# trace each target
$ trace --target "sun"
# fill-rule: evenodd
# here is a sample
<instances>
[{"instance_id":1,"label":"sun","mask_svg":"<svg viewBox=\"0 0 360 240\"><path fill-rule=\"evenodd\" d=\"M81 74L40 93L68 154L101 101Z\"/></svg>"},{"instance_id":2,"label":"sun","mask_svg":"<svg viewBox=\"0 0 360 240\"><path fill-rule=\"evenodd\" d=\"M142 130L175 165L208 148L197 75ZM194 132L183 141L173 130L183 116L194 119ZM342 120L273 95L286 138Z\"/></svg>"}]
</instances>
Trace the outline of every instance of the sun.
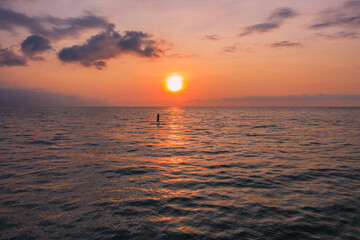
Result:
<instances>
[{"instance_id":1,"label":"sun","mask_svg":"<svg viewBox=\"0 0 360 240\"><path fill-rule=\"evenodd\" d=\"M184 89L184 81L183 77L177 74L173 74L173 75L168 76L165 81L165 85L166 89L170 92L176 93L179 92Z\"/></svg>"}]
</instances>

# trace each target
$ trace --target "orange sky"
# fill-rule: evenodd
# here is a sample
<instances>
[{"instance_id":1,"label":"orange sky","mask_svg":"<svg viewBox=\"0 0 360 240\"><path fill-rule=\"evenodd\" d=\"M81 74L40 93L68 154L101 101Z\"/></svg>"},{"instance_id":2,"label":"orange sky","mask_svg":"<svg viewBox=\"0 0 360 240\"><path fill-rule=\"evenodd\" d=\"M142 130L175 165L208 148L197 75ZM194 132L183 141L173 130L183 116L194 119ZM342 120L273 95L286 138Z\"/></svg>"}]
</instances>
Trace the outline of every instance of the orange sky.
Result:
<instances>
[{"instance_id":1,"label":"orange sky","mask_svg":"<svg viewBox=\"0 0 360 240\"><path fill-rule=\"evenodd\" d=\"M47 1L0 1L0 11L16 15L20 20L11 20L0 16L0 25L7 26L0 29L0 48L11 52L26 61L25 66L0 57L4 62L0 67L0 82L7 87L35 88L57 93L74 95L84 98L102 99L113 105L196 105L193 100L201 100L205 106L208 99L239 98L250 96L264 96L315 95L321 93L327 95L360 95L360 24L348 20L352 17L360 17L360 1L311 0L297 1L281 0L277 1L253 0L246 1L224 0L167 1L163 0L105 1ZM97 26L91 25L90 20L83 21L75 30L68 28L78 23L68 23L63 19L80 18L90 15L114 24L112 42L101 44L102 49L94 51L86 40L107 30L105 25ZM186 79L187 89L176 94L164 91L162 81L170 73L178 73ZM49 40L52 49L22 49L21 45L26 38L33 35L38 35ZM117 43L128 40L125 31L134 31L146 33L147 37L130 38L144 42L137 47ZM75 45L89 45L81 49L81 54L64 61L59 54L64 48L70 48ZM99 70L95 64L99 61L106 65ZM145 52L146 45L155 48L153 52ZM70 29L68 34L57 30L56 28ZM19 15L28 17L27 23L21 21ZM57 18L56 23L51 22L49 16ZM99 51L110 51L107 55ZM42 56L43 60L35 59Z\"/></svg>"}]
</instances>

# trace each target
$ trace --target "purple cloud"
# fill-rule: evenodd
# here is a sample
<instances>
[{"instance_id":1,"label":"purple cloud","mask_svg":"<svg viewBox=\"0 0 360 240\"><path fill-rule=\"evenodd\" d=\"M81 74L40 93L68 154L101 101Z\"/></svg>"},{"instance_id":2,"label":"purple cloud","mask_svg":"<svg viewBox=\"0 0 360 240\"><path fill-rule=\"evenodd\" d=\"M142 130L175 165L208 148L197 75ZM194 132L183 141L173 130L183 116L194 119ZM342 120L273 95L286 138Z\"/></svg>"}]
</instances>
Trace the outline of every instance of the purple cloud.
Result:
<instances>
[{"instance_id":1,"label":"purple cloud","mask_svg":"<svg viewBox=\"0 0 360 240\"><path fill-rule=\"evenodd\" d=\"M264 33L279 28L283 22L287 19L292 18L298 15L298 13L292 9L290 8L281 8L277 9L268 17L266 22L246 27L242 33L238 36L245 36L254 33Z\"/></svg>"},{"instance_id":2,"label":"purple cloud","mask_svg":"<svg viewBox=\"0 0 360 240\"><path fill-rule=\"evenodd\" d=\"M157 47L157 43L151 39L151 35L140 31L126 31L124 35L120 35L117 31L114 30L114 25L109 25L109 27L104 31L93 36L81 45L76 45L67 48L63 48L58 54L58 58L63 62L77 62L85 66L94 66L100 69L106 66L105 60L116 57L124 53L133 54L144 57L158 57L162 53L161 49Z\"/></svg>"}]
</instances>

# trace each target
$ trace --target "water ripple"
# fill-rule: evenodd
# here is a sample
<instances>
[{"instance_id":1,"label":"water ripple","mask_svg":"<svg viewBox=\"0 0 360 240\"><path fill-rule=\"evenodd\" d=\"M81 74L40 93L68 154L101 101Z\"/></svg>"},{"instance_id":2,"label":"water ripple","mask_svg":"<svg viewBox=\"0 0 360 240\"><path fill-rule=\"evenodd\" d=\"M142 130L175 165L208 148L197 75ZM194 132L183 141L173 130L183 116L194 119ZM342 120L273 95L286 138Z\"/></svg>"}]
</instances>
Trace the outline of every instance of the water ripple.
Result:
<instances>
[{"instance_id":1,"label":"water ripple","mask_svg":"<svg viewBox=\"0 0 360 240\"><path fill-rule=\"evenodd\" d=\"M205 240L218 239L357 239L360 235L360 169L359 165L360 141L360 108L224 108L58 108L0 109L1 146L0 151L0 239L201 239ZM156 125L154 118L159 111L163 122L161 126Z\"/></svg>"}]
</instances>

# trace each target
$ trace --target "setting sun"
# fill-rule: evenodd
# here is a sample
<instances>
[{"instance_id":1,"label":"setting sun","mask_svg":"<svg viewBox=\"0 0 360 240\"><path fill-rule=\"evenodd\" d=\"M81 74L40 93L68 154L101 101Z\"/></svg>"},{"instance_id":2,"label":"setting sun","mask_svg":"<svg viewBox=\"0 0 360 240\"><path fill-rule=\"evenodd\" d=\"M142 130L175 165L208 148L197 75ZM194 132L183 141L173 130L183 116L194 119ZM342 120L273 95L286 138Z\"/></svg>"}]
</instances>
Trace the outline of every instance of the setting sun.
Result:
<instances>
[{"instance_id":1,"label":"setting sun","mask_svg":"<svg viewBox=\"0 0 360 240\"><path fill-rule=\"evenodd\" d=\"M178 75L172 75L168 77L167 77L165 81L166 87L167 90L175 93L180 91L184 89L184 80L182 76Z\"/></svg>"}]
</instances>

